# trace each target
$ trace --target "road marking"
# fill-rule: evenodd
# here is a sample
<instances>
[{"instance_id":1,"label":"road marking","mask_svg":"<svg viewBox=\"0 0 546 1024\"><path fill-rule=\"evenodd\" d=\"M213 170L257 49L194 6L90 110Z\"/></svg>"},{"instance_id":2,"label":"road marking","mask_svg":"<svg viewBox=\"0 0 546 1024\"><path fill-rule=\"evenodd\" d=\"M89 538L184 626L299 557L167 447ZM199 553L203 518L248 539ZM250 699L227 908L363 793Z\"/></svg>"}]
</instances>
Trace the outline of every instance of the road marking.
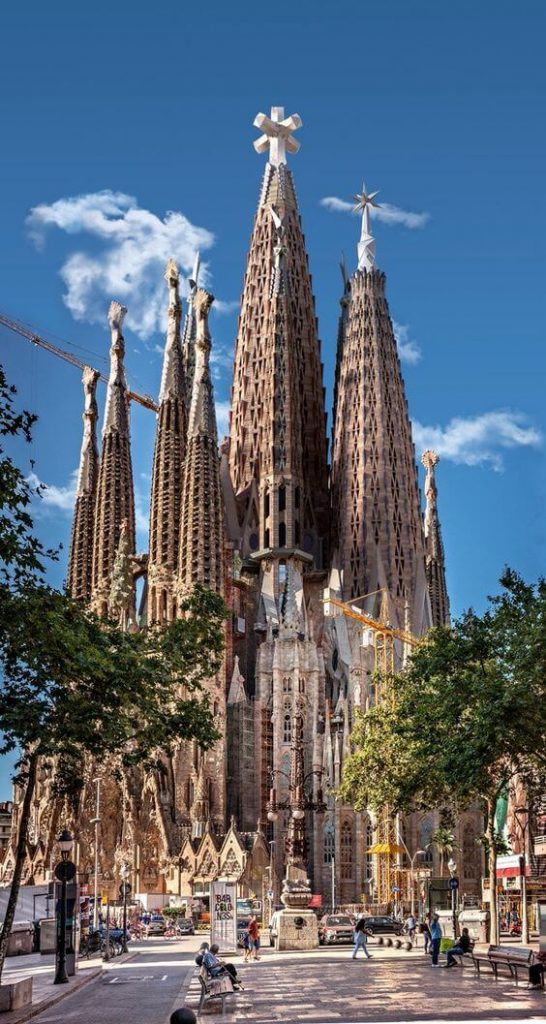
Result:
<instances>
[{"instance_id":1,"label":"road marking","mask_svg":"<svg viewBox=\"0 0 546 1024\"><path fill-rule=\"evenodd\" d=\"M168 981L168 975L158 976L153 975L137 976L125 975L123 976L116 976L106 980L106 984L125 984L135 982L158 980L162 982Z\"/></svg>"}]
</instances>

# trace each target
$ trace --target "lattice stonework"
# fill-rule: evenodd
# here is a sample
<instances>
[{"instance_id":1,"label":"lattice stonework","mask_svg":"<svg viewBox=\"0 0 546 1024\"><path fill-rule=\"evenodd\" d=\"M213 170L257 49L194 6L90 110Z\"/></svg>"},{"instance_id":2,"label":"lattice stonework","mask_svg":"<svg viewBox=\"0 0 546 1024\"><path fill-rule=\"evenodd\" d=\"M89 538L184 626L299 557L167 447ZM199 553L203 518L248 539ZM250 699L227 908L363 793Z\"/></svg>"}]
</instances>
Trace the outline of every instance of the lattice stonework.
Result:
<instances>
[{"instance_id":1,"label":"lattice stonework","mask_svg":"<svg viewBox=\"0 0 546 1024\"><path fill-rule=\"evenodd\" d=\"M230 469L236 494L248 503L253 482L259 494L255 533L249 530L244 542L247 551L259 548L300 547L311 553L319 565L327 532L327 451L321 360L311 283L291 171L284 165L267 164L247 262L236 350L232 399Z\"/></svg>"},{"instance_id":2,"label":"lattice stonework","mask_svg":"<svg viewBox=\"0 0 546 1024\"><path fill-rule=\"evenodd\" d=\"M112 333L111 366L104 421L102 451L97 490L93 546L92 601L94 609L100 614L106 614L107 610L111 575L118 547L122 524L126 523L129 552L135 552L135 519L133 481L130 444L129 405L123 361L125 349L121 328L126 309L113 301L110 308L109 319Z\"/></svg>"},{"instance_id":3,"label":"lattice stonework","mask_svg":"<svg viewBox=\"0 0 546 1024\"><path fill-rule=\"evenodd\" d=\"M148 623L164 622L176 617L176 575L179 551L183 463L185 451L187 422L186 397L187 393L180 332L181 308L178 271L173 261L169 261L165 275L169 288L169 304L167 334L160 394L152 475L148 577Z\"/></svg>"},{"instance_id":4,"label":"lattice stonework","mask_svg":"<svg viewBox=\"0 0 546 1024\"><path fill-rule=\"evenodd\" d=\"M444 551L437 508L437 490L435 478L435 468L439 461L439 457L434 451L425 451L421 460L427 472L425 487L426 507L424 521L426 556L426 568L427 584L431 607L432 621L434 625L444 625L449 623L450 619L449 597L446 584Z\"/></svg>"},{"instance_id":5,"label":"lattice stonework","mask_svg":"<svg viewBox=\"0 0 546 1024\"><path fill-rule=\"evenodd\" d=\"M98 372L86 366L83 374L84 394L85 403L83 416L84 426L71 539L67 584L70 595L77 600L88 601L91 595L92 579L93 534L99 461L96 433L98 414L96 399L96 386L98 378Z\"/></svg>"},{"instance_id":6,"label":"lattice stonework","mask_svg":"<svg viewBox=\"0 0 546 1024\"><path fill-rule=\"evenodd\" d=\"M333 535L344 574L344 593L347 599L370 592L384 584L377 578L381 561L390 592L398 610L400 623L404 623L405 605L413 606L419 563L424 564L424 547L417 473L406 399L394 334L384 291L384 274L374 269L355 272L344 295L338 350L333 435L332 478Z\"/></svg>"}]
</instances>

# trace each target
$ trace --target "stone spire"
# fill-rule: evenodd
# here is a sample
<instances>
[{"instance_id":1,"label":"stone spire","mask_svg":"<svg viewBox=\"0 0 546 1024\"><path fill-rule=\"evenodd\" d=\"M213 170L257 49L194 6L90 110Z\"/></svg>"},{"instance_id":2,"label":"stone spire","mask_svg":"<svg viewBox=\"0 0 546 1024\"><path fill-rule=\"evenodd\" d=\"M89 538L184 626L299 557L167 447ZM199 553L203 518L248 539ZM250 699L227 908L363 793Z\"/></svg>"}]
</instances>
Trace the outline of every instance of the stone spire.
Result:
<instances>
[{"instance_id":1,"label":"stone spire","mask_svg":"<svg viewBox=\"0 0 546 1024\"><path fill-rule=\"evenodd\" d=\"M94 530L92 588L92 605L99 614L106 615L108 610L111 576L119 544L122 524L126 520L128 551L132 554L135 550L135 520L133 483L130 444L129 413L129 404L123 360L125 351L122 327L126 309L117 302L111 302L108 316L111 329L111 368L108 386L104 421L101 460L98 480Z\"/></svg>"},{"instance_id":2,"label":"stone spire","mask_svg":"<svg viewBox=\"0 0 546 1024\"><path fill-rule=\"evenodd\" d=\"M411 629L419 634L427 623L428 610L424 569L424 544L416 464L404 387L393 329L384 292L385 276L374 267L368 242L367 254L358 260L364 264L350 278L349 306L342 309L341 340L338 344L338 365L336 369L336 396L333 421L332 496L333 542L338 548L345 600L368 594L386 586L390 597L390 614L401 627L404 623L406 601L409 605ZM365 216L376 192L369 196L365 192L358 197Z\"/></svg>"},{"instance_id":3,"label":"stone spire","mask_svg":"<svg viewBox=\"0 0 546 1024\"><path fill-rule=\"evenodd\" d=\"M426 571L428 589L431 607L433 625L438 626L449 624L450 620L449 600L445 576L445 564L444 551L437 508L437 489L435 477L435 468L440 460L438 455L434 451L428 450L423 453L421 461L426 470L425 490L426 506L424 520Z\"/></svg>"},{"instance_id":4,"label":"stone spire","mask_svg":"<svg viewBox=\"0 0 546 1024\"><path fill-rule=\"evenodd\" d=\"M299 147L290 134L302 124L298 114L285 119L282 108L273 108L271 119L260 113L254 123L265 132L255 145L259 152L270 150L248 255L236 348L231 419L230 472L244 518L243 555L258 551L301 548L311 555L319 568L323 564L328 515L327 480L327 450L321 357L311 282L292 175L286 164L286 152L295 152Z\"/></svg>"},{"instance_id":5,"label":"stone spire","mask_svg":"<svg viewBox=\"0 0 546 1024\"><path fill-rule=\"evenodd\" d=\"M187 421L186 398L186 380L180 330L181 320L181 303L179 293L179 273L174 260L168 260L165 277L169 290L168 322L157 421L152 477L148 574L148 623L169 621L176 616L175 584L180 540L180 523L183 463L185 454Z\"/></svg>"},{"instance_id":6,"label":"stone spire","mask_svg":"<svg viewBox=\"0 0 546 1024\"><path fill-rule=\"evenodd\" d=\"M193 300L196 318L195 367L189 416L182 491L179 566L179 587L182 594L188 593L197 582L222 594L224 578L223 566L224 548L223 523L223 509L220 479L216 421L209 364L211 343L208 325L208 315L214 296L202 289L197 289Z\"/></svg>"},{"instance_id":7,"label":"stone spire","mask_svg":"<svg viewBox=\"0 0 546 1024\"><path fill-rule=\"evenodd\" d=\"M184 322L182 337L183 364L186 390L186 405L188 409L191 403L192 387L195 364L195 344L197 329L197 324L194 301L198 286L200 271L200 254L196 253L193 271L188 283L188 289L187 310Z\"/></svg>"},{"instance_id":8,"label":"stone spire","mask_svg":"<svg viewBox=\"0 0 546 1024\"><path fill-rule=\"evenodd\" d=\"M73 521L67 583L69 593L75 599L88 601L91 595L92 573L93 531L99 459L96 432L98 413L96 398L96 388L99 372L89 367L85 367L83 372L84 400L83 422L84 426L80 458L76 498Z\"/></svg>"}]
</instances>

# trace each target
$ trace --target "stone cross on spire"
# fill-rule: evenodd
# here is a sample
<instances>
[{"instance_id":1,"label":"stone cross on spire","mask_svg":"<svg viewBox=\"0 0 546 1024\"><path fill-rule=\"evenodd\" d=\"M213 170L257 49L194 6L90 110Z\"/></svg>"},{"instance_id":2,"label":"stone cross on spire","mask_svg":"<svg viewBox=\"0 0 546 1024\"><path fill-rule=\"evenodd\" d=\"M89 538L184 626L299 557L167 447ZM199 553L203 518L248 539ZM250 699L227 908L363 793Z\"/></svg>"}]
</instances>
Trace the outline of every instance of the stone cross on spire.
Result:
<instances>
[{"instance_id":1,"label":"stone cross on spire","mask_svg":"<svg viewBox=\"0 0 546 1024\"><path fill-rule=\"evenodd\" d=\"M264 133L253 144L256 152L261 153L266 152L269 148L269 162L274 168L286 163L286 152L294 154L298 152L301 144L292 137L292 133L302 126L302 121L298 113L284 119L284 107L271 107L271 118L260 112L254 120L253 125Z\"/></svg>"},{"instance_id":2,"label":"stone cross on spire","mask_svg":"<svg viewBox=\"0 0 546 1024\"><path fill-rule=\"evenodd\" d=\"M361 194L357 194L353 196L357 203L352 212L362 212L362 227L360 240L357 247L358 253L358 270L372 270L375 264L375 240L371 234L370 225L370 207L378 208L380 204L373 202L379 191L367 194L365 183L363 183L363 190Z\"/></svg>"}]
</instances>

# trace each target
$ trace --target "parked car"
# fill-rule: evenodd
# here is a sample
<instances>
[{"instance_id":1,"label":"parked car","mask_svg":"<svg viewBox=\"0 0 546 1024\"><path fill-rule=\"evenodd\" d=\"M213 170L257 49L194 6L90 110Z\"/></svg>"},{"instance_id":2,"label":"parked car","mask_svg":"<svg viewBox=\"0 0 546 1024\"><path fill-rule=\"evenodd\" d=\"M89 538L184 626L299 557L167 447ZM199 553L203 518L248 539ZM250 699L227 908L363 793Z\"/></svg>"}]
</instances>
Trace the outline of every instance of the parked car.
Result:
<instances>
[{"instance_id":1,"label":"parked car","mask_svg":"<svg viewBox=\"0 0 546 1024\"><path fill-rule=\"evenodd\" d=\"M336 915L324 915L319 922L318 928L319 934L319 941L321 944L350 943L353 941L354 933L354 921L350 915L334 914Z\"/></svg>"},{"instance_id":2,"label":"parked car","mask_svg":"<svg viewBox=\"0 0 546 1024\"><path fill-rule=\"evenodd\" d=\"M148 936L163 936L167 928L167 923L165 918L161 915L152 915L148 928Z\"/></svg>"},{"instance_id":3,"label":"parked car","mask_svg":"<svg viewBox=\"0 0 546 1024\"><path fill-rule=\"evenodd\" d=\"M192 918L181 917L177 919L176 926L177 930L180 935L195 935L195 928L194 923Z\"/></svg>"},{"instance_id":4,"label":"parked car","mask_svg":"<svg viewBox=\"0 0 546 1024\"><path fill-rule=\"evenodd\" d=\"M400 922L389 916L369 916L364 918L364 922L366 930L369 935L394 933L397 937L404 933L404 925Z\"/></svg>"}]
</instances>

